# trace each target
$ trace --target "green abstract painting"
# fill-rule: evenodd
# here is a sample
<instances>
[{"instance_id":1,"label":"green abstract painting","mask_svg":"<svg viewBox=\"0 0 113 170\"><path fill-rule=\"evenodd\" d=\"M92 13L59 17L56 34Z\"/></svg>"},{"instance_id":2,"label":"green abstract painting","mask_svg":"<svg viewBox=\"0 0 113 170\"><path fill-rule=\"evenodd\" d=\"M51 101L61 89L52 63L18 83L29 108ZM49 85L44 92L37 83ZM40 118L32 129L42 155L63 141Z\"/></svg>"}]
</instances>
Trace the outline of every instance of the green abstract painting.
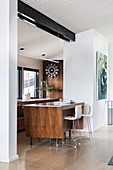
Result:
<instances>
[{"instance_id":1,"label":"green abstract painting","mask_svg":"<svg viewBox=\"0 0 113 170\"><path fill-rule=\"evenodd\" d=\"M97 100L99 100L106 99L107 97L107 56L99 52L96 52L97 67Z\"/></svg>"}]
</instances>

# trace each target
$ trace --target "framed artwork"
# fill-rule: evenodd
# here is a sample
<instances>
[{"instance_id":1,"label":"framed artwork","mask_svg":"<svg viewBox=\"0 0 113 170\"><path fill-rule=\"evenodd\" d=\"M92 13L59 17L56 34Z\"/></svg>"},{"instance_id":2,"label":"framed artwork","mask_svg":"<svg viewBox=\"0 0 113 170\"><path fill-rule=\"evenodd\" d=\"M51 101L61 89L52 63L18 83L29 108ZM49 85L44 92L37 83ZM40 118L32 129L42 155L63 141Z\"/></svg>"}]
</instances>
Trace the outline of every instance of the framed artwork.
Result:
<instances>
[{"instance_id":1,"label":"framed artwork","mask_svg":"<svg viewBox=\"0 0 113 170\"><path fill-rule=\"evenodd\" d=\"M97 100L99 100L106 99L107 97L107 56L99 52L96 52L96 68L97 74L96 78L97 84Z\"/></svg>"}]
</instances>

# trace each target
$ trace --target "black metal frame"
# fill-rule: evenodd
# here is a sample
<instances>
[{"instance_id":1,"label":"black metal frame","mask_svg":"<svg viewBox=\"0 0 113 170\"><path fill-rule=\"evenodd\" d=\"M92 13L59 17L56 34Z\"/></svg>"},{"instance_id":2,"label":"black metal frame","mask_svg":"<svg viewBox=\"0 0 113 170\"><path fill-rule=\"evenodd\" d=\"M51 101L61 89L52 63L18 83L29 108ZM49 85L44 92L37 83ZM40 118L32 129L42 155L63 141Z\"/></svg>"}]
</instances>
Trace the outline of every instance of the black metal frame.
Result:
<instances>
[{"instance_id":1,"label":"black metal frame","mask_svg":"<svg viewBox=\"0 0 113 170\"><path fill-rule=\"evenodd\" d=\"M24 3L20 0L18 0L18 17L23 20L25 20L44 30L64 40L68 41L72 40L70 41L75 41L75 33L74 33L68 29L51 19L38 11L28 5Z\"/></svg>"},{"instance_id":2,"label":"black metal frame","mask_svg":"<svg viewBox=\"0 0 113 170\"><path fill-rule=\"evenodd\" d=\"M37 69L31 68L23 67L23 70L32 71L39 72L39 70Z\"/></svg>"},{"instance_id":3,"label":"black metal frame","mask_svg":"<svg viewBox=\"0 0 113 170\"><path fill-rule=\"evenodd\" d=\"M18 86L19 88L18 87L19 93L17 97L17 99L22 99L22 67L19 67L18 65L17 70L19 71L18 75L17 79L18 77Z\"/></svg>"}]
</instances>

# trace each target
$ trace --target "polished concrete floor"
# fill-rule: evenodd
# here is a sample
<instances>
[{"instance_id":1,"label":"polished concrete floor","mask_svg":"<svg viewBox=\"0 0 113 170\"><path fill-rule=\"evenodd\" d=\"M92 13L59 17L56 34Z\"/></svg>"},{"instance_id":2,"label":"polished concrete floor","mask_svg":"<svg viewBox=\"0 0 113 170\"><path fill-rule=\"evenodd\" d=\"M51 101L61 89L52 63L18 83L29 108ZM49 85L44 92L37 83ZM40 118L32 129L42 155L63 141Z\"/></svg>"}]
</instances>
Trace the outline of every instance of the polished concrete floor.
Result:
<instances>
[{"instance_id":1,"label":"polished concrete floor","mask_svg":"<svg viewBox=\"0 0 113 170\"><path fill-rule=\"evenodd\" d=\"M29 138L26 137L24 132L18 134L18 153L20 157L17 161L14 161L9 164L7 163L0 163L0 170L52 170L113 170L113 166L108 166L107 164L109 160L113 154L113 126L105 126L94 133L94 139L92 142L83 140L82 144L82 148L80 145L76 150L72 147L68 146L63 146L56 147L55 145L55 141L53 141L53 143L52 147L49 147L49 143L47 139L41 140L40 145L39 147L38 143L36 138L33 141L33 146L29 146Z\"/></svg>"}]
</instances>

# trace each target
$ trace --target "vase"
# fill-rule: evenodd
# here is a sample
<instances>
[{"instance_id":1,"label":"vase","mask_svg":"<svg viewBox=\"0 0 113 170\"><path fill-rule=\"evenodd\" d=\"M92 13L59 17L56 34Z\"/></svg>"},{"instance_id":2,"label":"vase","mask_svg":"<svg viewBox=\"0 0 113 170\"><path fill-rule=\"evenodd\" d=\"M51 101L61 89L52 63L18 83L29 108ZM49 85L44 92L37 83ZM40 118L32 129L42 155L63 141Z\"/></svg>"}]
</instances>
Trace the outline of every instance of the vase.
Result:
<instances>
[{"instance_id":1,"label":"vase","mask_svg":"<svg viewBox=\"0 0 113 170\"><path fill-rule=\"evenodd\" d=\"M50 91L46 91L46 98L50 98Z\"/></svg>"}]
</instances>

